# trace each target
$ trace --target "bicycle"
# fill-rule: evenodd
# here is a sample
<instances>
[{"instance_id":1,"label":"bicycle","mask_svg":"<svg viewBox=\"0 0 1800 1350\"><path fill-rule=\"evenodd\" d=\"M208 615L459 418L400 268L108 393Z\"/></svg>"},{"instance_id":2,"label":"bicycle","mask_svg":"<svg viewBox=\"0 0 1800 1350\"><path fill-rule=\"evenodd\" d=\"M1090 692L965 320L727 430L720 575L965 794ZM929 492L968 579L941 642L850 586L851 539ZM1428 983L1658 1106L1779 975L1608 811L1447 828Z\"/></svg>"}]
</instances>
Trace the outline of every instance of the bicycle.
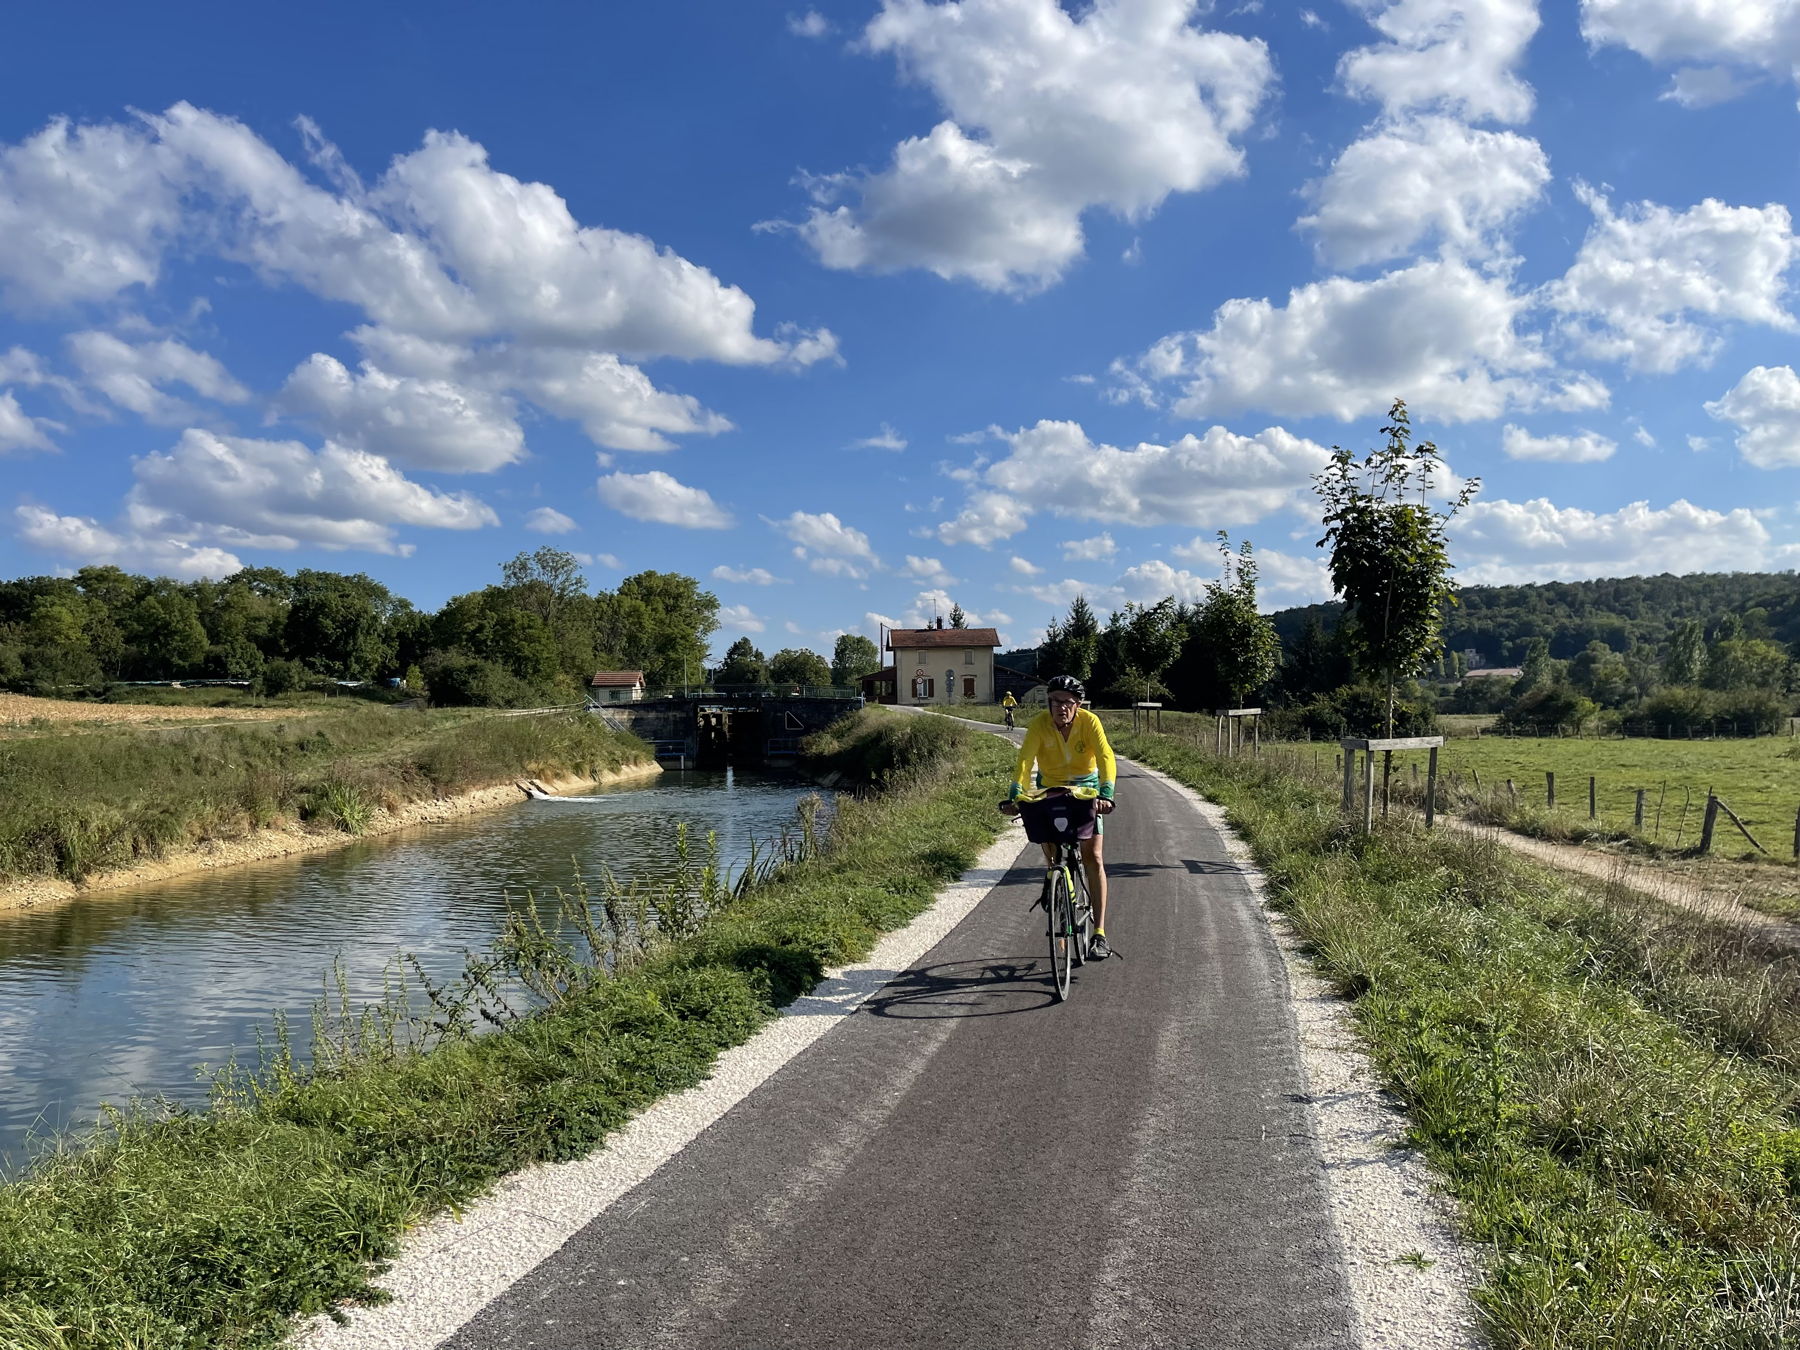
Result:
<instances>
[{"instance_id":1,"label":"bicycle","mask_svg":"<svg viewBox=\"0 0 1800 1350\"><path fill-rule=\"evenodd\" d=\"M1049 889L1047 898L1038 902L1047 906L1047 932L1056 1000L1060 1003L1068 998L1074 968L1085 964L1094 924L1091 900L1080 852L1080 832L1096 818L1096 800L1065 789L1052 789L1040 798L1020 797L1015 804L1030 841L1055 845L1055 851L1047 871Z\"/></svg>"},{"instance_id":2,"label":"bicycle","mask_svg":"<svg viewBox=\"0 0 1800 1350\"><path fill-rule=\"evenodd\" d=\"M1004 724L1007 729L1015 729L1014 713L1012 708L1008 707L1004 709Z\"/></svg>"}]
</instances>

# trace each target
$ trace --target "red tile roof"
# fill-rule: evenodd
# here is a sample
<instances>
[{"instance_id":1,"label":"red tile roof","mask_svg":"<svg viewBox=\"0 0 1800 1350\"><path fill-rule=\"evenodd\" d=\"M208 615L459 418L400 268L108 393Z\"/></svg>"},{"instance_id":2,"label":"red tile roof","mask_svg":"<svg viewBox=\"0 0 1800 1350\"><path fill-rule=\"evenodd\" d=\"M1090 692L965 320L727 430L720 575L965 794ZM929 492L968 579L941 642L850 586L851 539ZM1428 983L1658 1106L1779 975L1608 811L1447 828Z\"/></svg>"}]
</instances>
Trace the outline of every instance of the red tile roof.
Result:
<instances>
[{"instance_id":1,"label":"red tile roof","mask_svg":"<svg viewBox=\"0 0 1800 1350\"><path fill-rule=\"evenodd\" d=\"M1001 645L997 630L993 628L968 628L958 629L946 627L941 629L908 630L890 629L888 635L888 650L914 650L940 648L997 647Z\"/></svg>"},{"instance_id":2,"label":"red tile roof","mask_svg":"<svg viewBox=\"0 0 1800 1350\"><path fill-rule=\"evenodd\" d=\"M595 673L590 682L590 687L632 687L644 683L644 676L641 671L621 671L611 672L603 671Z\"/></svg>"}]
</instances>

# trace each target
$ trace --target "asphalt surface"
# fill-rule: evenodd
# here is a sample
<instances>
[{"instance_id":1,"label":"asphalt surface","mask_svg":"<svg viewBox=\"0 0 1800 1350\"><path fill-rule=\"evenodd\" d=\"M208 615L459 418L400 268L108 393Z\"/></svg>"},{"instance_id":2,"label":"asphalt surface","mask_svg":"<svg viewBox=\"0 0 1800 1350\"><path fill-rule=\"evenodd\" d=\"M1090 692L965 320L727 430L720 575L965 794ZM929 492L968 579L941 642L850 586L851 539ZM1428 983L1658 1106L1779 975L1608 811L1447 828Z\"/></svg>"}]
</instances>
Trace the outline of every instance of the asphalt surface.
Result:
<instances>
[{"instance_id":1,"label":"asphalt surface","mask_svg":"<svg viewBox=\"0 0 1800 1350\"><path fill-rule=\"evenodd\" d=\"M1192 1348L1266 1350L1351 1344L1350 1298L1307 1111L1283 964L1242 872L1211 825L1174 791L1122 763L1118 810L1107 819L1106 844L1112 901L1107 934L1124 957L1078 969L1069 1003L1054 1003L1041 912L1031 908L1042 872L1036 848L1023 843L1014 868L957 929L444 1343L459 1350L840 1347Z\"/></svg>"}]
</instances>

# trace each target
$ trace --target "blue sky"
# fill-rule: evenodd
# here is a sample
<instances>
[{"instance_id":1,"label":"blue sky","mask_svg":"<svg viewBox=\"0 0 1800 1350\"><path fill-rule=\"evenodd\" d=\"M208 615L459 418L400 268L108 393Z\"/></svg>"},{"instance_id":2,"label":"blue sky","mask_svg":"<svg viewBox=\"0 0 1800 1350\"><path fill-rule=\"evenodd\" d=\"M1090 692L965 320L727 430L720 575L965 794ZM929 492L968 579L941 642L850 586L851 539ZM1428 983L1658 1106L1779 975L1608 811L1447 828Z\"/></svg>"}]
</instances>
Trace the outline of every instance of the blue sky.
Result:
<instances>
[{"instance_id":1,"label":"blue sky","mask_svg":"<svg viewBox=\"0 0 1800 1350\"><path fill-rule=\"evenodd\" d=\"M183 578L263 565L367 572L426 608L497 579L501 560L547 543L581 556L596 587L649 567L699 576L723 601L718 650L746 633L768 652L963 609L1020 646L1081 592L1102 610L1172 594L1192 600L1217 573L1216 530L1257 546L1266 608L1325 597L1311 480L1333 444L1369 449L1395 395L1479 495L1452 538L1464 582L1535 581L1671 571L1792 569L1800 555L1800 388L1792 282L1800 0L1586 0L1357 0L1316 4L889 0L825 5L310 5L26 7L10 15L0 115L0 576L60 573L97 561Z\"/></svg>"}]
</instances>

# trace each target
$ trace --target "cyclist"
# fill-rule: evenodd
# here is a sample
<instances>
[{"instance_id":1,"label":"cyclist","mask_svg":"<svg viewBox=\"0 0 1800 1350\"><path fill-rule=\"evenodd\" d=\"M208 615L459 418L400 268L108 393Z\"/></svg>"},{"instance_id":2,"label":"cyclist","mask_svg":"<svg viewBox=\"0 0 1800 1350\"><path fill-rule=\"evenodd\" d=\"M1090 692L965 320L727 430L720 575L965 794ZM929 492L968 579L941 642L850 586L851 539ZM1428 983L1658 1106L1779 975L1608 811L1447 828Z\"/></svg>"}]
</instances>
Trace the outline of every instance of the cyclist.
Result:
<instances>
[{"instance_id":1,"label":"cyclist","mask_svg":"<svg viewBox=\"0 0 1800 1350\"><path fill-rule=\"evenodd\" d=\"M1107 894L1102 845L1103 817L1113 811L1117 762L1099 718L1080 707L1085 697L1084 685L1072 675L1058 675L1047 683L1049 709L1031 720L1027 727L1007 801L1000 808L1010 815L1017 814L1016 799L1036 789L1065 788L1097 794L1095 819L1081 843L1082 861L1094 910L1095 930L1087 956L1098 961L1113 955L1105 936ZM1054 846L1042 845L1047 862L1054 858ZM1046 878L1044 899L1048 900L1049 882Z\"/></svg>"},{"instance_id":2,"label":"cyclist","mask_svg":"<svg viewBox=\"0 0 1800 1350\"><path fill-rule=\"evenodd\" d=\"M1004 710L1004 725L1011 730L1015 726L1014 717L1014 710L1017 706L1017 702L1012 693L1008 690L1004 695L1001 706Z\"/></svg>"}]
</instances>

